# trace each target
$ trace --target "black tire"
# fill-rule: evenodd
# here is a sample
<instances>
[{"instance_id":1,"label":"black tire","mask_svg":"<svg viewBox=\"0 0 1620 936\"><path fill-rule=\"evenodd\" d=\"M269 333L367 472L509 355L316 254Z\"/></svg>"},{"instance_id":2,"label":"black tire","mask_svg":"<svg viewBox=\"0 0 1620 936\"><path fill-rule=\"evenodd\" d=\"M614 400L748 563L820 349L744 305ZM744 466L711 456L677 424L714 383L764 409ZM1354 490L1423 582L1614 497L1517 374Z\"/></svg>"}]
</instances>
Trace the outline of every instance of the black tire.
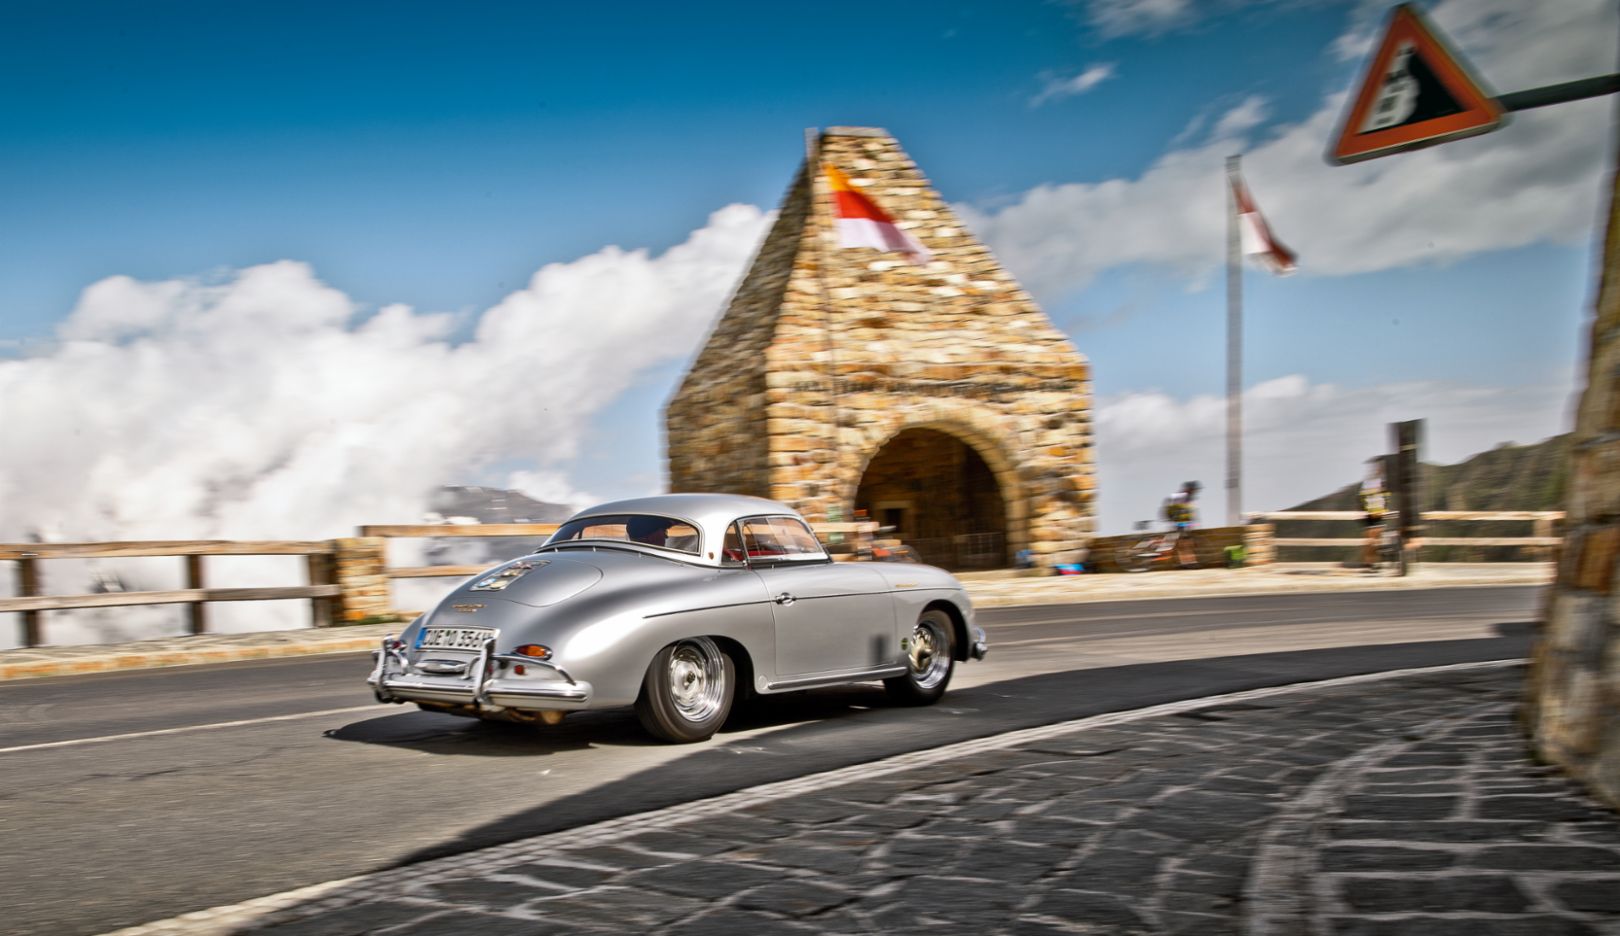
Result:
<instances>
[{"instance_id":1,"label":"black tire","mask_svg":"<svg viewBox=\"0 0 1620 936\"><path fill-rule=\"evenodd\" d=\"M954 644L954 625L948 614L940 610L929 610L922 613L906 642L907 674L883 681L890 699L904 705L925 705L934 703L943 696L954 672L955 663Z\"/></svg>"},{"instance_id":2,"label":"black tire","mask_svg":"<svg viewBox=\"0 0 1620 936\"><path fill-rule=\"evenodd\" d=\"M722 726L730 711L735 694L736 674L734 662L710 638L689 638L665 647L657 653L648 667L635 711L643 727L657 739L677 743L689 743L708 739Z\"/></svg>"}]
</instances>

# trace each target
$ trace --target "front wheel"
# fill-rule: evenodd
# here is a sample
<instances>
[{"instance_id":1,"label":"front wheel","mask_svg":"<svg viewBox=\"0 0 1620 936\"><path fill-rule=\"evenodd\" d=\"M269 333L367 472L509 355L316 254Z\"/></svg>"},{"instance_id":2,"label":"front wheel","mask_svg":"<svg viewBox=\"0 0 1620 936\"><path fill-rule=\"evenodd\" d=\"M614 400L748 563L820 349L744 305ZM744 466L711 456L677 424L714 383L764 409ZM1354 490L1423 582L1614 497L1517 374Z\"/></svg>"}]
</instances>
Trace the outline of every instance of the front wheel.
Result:
<instances>
[{"instance_id":1,"label":"front wheel","mask_svg":"<svg viewBox=\"0 0 1620 936\"><path fill-rule=\"evenodd\" d=\"M662 740L679 743L702 741L712 736L724 722L730 710L734 696L736 675L733 661L710 638L692 638L669 645L658 652L649 666L635 708L638 718L649 733Z\"/></svg>"},{"instance_id":2,"label":"front wheel","mask_svg":"<svg viewBox=\"0 0 1620 936\"><path fill-rule=\"evenodd\" d=\"M909 705L926 705L937 701L944 693L954 671L953 628L951 620L945 612L931 609L920 616L905 646L908 664L907 673L884 681L885 688L892 700Z\"/></svg>"}]
</instances>

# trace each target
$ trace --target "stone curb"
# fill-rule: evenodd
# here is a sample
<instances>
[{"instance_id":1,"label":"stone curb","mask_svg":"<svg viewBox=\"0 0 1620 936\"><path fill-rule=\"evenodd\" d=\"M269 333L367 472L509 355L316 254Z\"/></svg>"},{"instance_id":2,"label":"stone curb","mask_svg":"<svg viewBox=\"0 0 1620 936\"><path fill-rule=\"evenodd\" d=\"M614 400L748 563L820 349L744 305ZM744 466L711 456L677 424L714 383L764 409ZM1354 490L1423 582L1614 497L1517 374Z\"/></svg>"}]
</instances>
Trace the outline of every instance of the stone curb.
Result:
<instances>
[{"instance_id":1,"label":"stone curb","mask_svg":"<svg viewBox=\"0 0 1620 936\"><path fill-rule=\"evenodd\" d=\"M113 645L96 648L99 653L54 660L4 661L5 653L0 652L0 681L100 673L138 669L357 652L375 648L383 635L380 631L375 635L360 634L334 639L288 641L283 637L274 642L248 643L191 649L141 650Z\"/></svg>"},{"instance_id":2,"label":"stone curb","mask_svg":"<svg viewBox=\"0 0 1620 936\"><path fill-rule=\"evenodd\" d=\"M1550 566L1473 574L1431 574L1410 578L1363 578L1339 574L1299 575L1263 570L1203 570L1096 576L969 579L964 583L976 607L996 608L1178 598L1222 598L1293 594L1424 590L1442 588L1526 586L1546 585L1550 579ZM386 633L397 632L404 624L349 626L323 631L287 631L158 639L127 644L0 650L0 681L78 675L147 668L232 662L372 650ZM1244 580L1221 582L1214 575L1244 575Z\"/></svg>"},{"instance_id":3,"label":"stone curb","mask_svg":"<svg viewBox=\"0 0 1620 936\"><path fill-rule=\"evenodd\" d=\"M1442 673L1503 668L1524 665L1522 658L1406 669L1274 686L1179 701L1012 731L740 790L736 792L414 864L318 884L117 930L104 936L226 936L260 924L283 923L387 896L393 889L412 882L434 880L494 864L537 860L560 846L604 845L648 830L665 830L706 817L725 815L769 801L780 800L973 755L1064 736L1069 733L1306 692Z\"/></svg>"}]
</instances>

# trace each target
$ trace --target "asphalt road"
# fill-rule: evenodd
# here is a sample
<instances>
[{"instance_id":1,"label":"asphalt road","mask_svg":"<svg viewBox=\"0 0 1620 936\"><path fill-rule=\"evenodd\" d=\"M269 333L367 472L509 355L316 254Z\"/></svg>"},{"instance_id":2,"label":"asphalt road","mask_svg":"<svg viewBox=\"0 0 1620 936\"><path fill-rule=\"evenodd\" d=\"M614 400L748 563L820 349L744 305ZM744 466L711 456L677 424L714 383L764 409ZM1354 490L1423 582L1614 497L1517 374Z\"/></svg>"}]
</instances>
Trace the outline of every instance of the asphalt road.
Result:
<instances>
[{"instance_id":1,"label":"asphalt road","mask_svg":"<svg viewBox=\"0 0 1620 936\"><path fill-rule=\"evenodd\" d=\"M649 742L629 713L582 713L553 728L485 724L370 702L362 654L0 683L0 926L10 933L94 933L358 873L1001 731L1215 693L1392 668L1525 656L1541 590L1531 588L1475 589L1122 602L981 611L993 645L990 660L961 668L945 701L928 709L891 709L877 689L830 690L765 700L707 745L671 746Z\"/></svg>"}]
</instances>

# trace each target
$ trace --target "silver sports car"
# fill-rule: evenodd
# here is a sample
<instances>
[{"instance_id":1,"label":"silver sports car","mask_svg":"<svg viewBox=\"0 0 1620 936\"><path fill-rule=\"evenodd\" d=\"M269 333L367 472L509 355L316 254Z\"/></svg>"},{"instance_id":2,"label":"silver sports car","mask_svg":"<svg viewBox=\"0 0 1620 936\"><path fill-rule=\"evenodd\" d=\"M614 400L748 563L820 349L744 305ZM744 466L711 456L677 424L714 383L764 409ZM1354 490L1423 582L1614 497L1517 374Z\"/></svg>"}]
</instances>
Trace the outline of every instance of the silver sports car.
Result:
<instances>
[{"instance_id":1,"label":"silver sports car","mask_svg":"<svg viewBox=\"0 0 1620 936\"><path fill-rule=\"evenodd\" d=\"M734 703L752 693L766 694L881 679L892 697L905 704L928 704L942 697L958 661L983 658L988 645L961 584L944 570L917 564L834 562L801 517L782 503L751 497L710 494L674 494L609 503L583 511L564 523L542 548L469 580L401 632L384 640L368 681L381 702L413 702L426 709L492 719L556 723L568 711L632 706L650 734L676 743L707 739L723 724Z\"/></svg>"}]
</instances>

